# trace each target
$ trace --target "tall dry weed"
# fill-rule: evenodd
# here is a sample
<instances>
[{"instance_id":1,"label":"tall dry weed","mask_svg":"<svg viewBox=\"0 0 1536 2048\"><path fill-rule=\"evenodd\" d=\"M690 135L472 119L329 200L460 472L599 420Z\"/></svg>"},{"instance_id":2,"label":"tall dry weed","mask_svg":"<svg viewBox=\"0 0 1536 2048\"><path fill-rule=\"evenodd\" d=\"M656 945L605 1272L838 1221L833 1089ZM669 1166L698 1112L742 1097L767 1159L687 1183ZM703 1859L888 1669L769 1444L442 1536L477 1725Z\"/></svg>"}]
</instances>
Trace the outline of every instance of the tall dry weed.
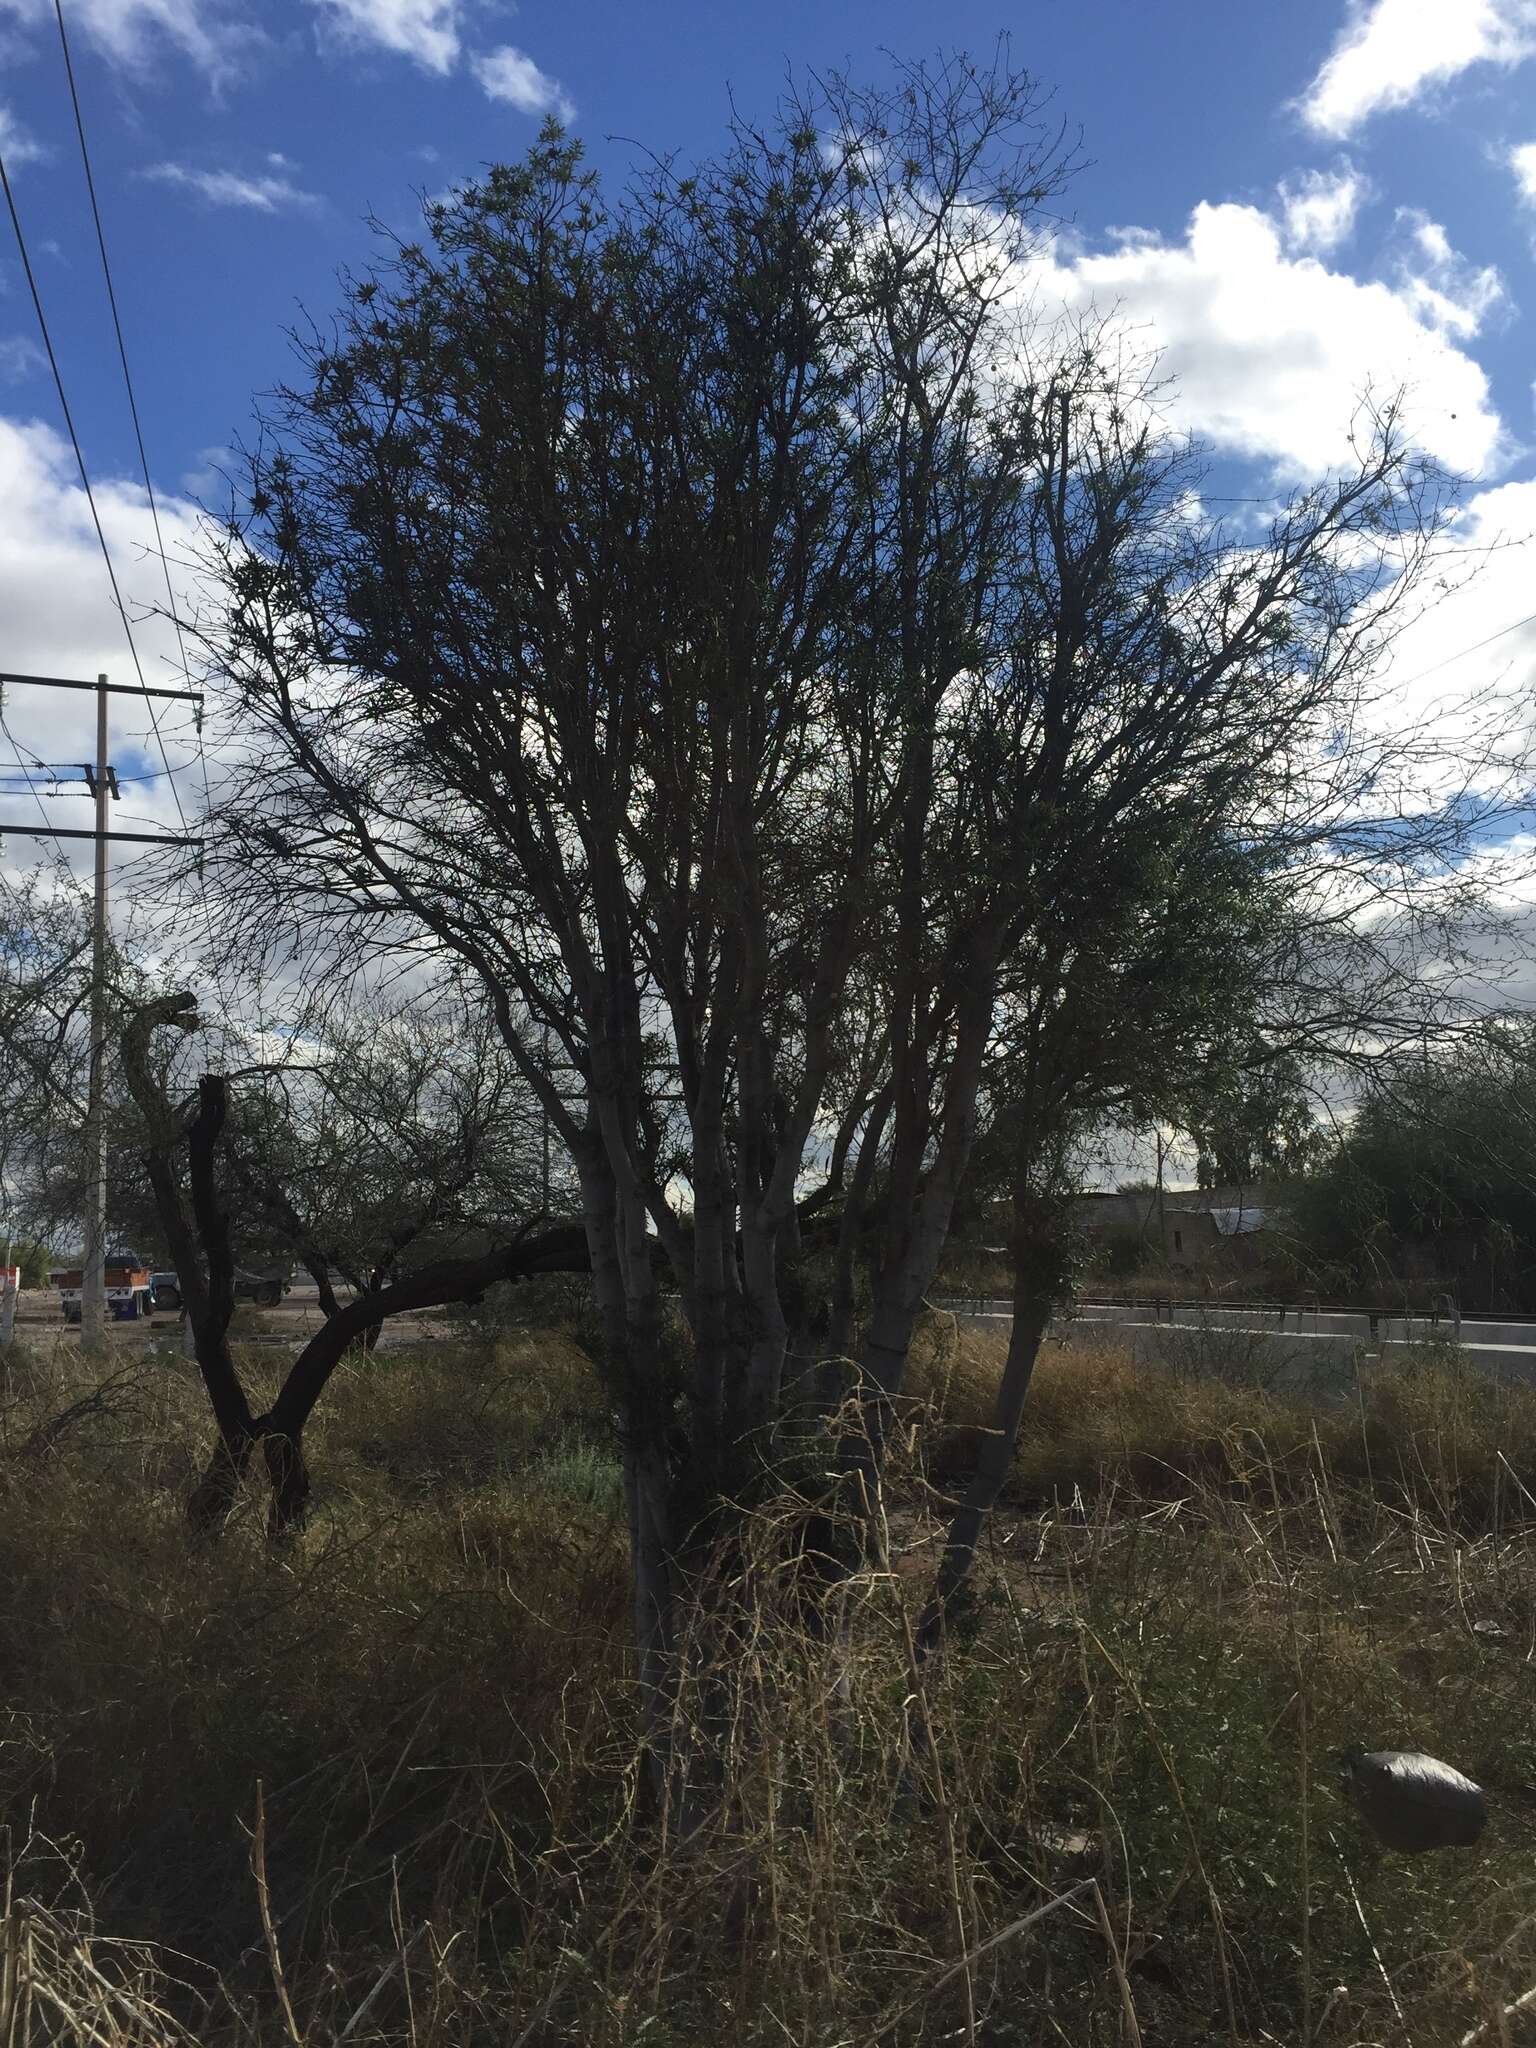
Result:
<instances>
[{"instance_id":1,"label":"tall dry weed","mask_svg":"<svg viewBox=\"0 0 1536 2048\"><path fill-rule=\"evenodd\" d=\"M1536 1980L1536 1485L1536 1400L1427 1357L1322 1410L1137 1366L1110 1349L1068 1344L1043 1357L1006 1506L984 1545L975 1599L940 1658L919 1662L913 1644L954 1481L986 1416L1000 1358L996 1341L938 1319L924 1330L881 1512L884 1553L807 1622L802 1499L762 1502L697 1579L658 1808L648 1797L641 1710L624 1655L624 1534L601 1478L605 1423L590 1373L565 1339L379 1361L343 1376L315 1453L324 1482L315 1527L280 1557L261 1543L255 1503L214 1553L188 1549L177 1508L203 1439L195 1389L170 1365L143 1380L133 1412L87 1411L39 1458L13 1448L80 1391L41 1369L7 1412L0 1465L0 1632L9 1650L0 1790L11 1826L67 1839L102 1924L133 1948L106 1951L77 1891L62 1908L19 1862L10 1915L77 2001L79 1957L117 1956L145 2010L214 2048L269 2041L461 2048L493 2043L768 2043L1317 2041L1329 2047L1519 2039L1517 2002ZM1494 1817L1479 1848L1411 1862L1374 1850L1342 1796L1331 1755L1352 1742L1442 1753L1485 1783ZM75 2038L136 2043L86 2002Z\"/></svg>"}]
</instances>

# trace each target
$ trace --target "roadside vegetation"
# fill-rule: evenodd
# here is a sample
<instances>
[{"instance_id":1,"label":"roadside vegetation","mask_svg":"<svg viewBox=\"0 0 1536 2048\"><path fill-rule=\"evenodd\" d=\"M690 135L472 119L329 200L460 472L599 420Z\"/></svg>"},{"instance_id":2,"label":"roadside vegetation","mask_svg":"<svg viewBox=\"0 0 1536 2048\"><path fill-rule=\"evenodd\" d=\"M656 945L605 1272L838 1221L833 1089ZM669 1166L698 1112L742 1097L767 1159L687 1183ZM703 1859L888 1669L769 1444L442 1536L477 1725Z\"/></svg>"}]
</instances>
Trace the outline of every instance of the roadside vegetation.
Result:
<instances>
[{"instance_id":1,"label":"roadside vegetation","mask_svg":"<svg viewBox=\"0 0 1536 2048\"><path fill-rule=\"evenodd\" d=\"M1353 1399L1313 1411L1243 1386L1153 1369L1073 1336L1043 1349L1026 1424L968 1603L950 1621L965 1654L913 1663L914 1632L944 1528L948 1474L968 1470L1003 1364L998 1341L933 1315L920 1326L879 1511L881 1549L843 1594L838 1630L798 1626L794 1495L763 1499L715 1572L732 1591L729 1640L702 1626L675 1709L725 1787L696 1827L647 1809L629 1627L623 1490L594 1373L570 1331L503 1327L341 1368L317 1432L318 1489L307 1529L274 1552L253 1491L216 1547L189 1540L179 1504L205 1453L201 1388L179 1356L122 1368L92 1405L77 1354L61 1346L8 1355L0 1457L0 1633L8 1647L3 1760L7 1916L0 2040L126 2043L706 2043L727 2023L743 2042L1128 2041L1182 2041L1461 2042L1536 1982L1536 1745L1527 1662L1536 1643L1536 1399L1427 1354L1363 1379ZM1477 1849L1413 1861L1376 1850L1342 1797L1334 1753L1353 1743L1442 1753L1486 1785L1494 1819Z\"/></svg>"},{"instance_id":2,"label":"roadside vegetation","mask_svg":"<svg viewBox=\"0 0 1536 2048\"><path fill-rule=\"evenodd\" d=\"M1320 2043L1492 2041L1536 1977L1530 1720L1536 1402L1426 1355L1288 1404L1235 1340L1152 1368L1058 1331L1091 1274L1069 1199L1085 1149L1173 1129L1199 1151L1201 1186L1326 1168L1312 1097L1366 1104L1483 1026L1528 860L1532 765L1524 708L1413 709L1390 678L1396 636L1443 592L1457 486L1416 443L1404 395L1363 392L1330 465L1263 508L1215 494L1136 335L1043 293L1075 161L1050 93L1000 43L990 59L889 60L874 82L806 72L694 163L663 151L606 181L553 121L523 157L449 189L302 333L203 540L182 639L218 746L197 829L110 935L41 867L0 913L0 1212L38 1243L133 1245L174 1269L186 1323L174 1345L8 1344L0 1365L0 1823L5 1829L0 2046L538 2048L538 2044ZM1407 1867L1372 1850L1342 1802L1333 1754L1349 1742L1438 1750L1486 1784L1497 1818L1477 1851ZM242 1268L305 1274L319 1320L263 1330L237 1313ZM1008 1296L1006 1346L939 1312L947 1289ZM1449 1174L1393 1230L1448 1228Z\"/></svg>"}]
</instances>

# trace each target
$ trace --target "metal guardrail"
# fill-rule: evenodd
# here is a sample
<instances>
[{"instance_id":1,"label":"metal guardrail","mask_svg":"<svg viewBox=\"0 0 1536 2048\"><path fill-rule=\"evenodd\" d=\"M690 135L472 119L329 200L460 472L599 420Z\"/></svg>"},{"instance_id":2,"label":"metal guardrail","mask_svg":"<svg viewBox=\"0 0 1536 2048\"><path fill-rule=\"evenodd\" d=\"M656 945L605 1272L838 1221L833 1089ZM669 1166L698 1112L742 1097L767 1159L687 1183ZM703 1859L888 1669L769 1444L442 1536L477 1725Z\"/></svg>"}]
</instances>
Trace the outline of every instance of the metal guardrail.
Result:
<instances>
[{"instance_id":1,"label":"metal guardrail","mask_svg":"<svg viewBox=\"0 0 1536 2048\"><path fill-rule=\"evenodd\" d=\"M1074 1312L1056 1321L1054 1333L1059 1340L1074 1331L1112 1334L1136 1345L1163 1341L1208 1343L1244 1339L1287 1353L1341 1348L1379 1355L1425 1344L1440 1344L1490 1364L1502 1359L1529 1377L1536 1368L1536 1328L1529 1319L1464 1318L1404 1315L1380 1309L1335 1309L1287 1304L1181 1303L1168 1299L1101 1300L1079 1303ZM933 1304L962 1319L1002 1327L1012 1324L1012 1302L995 1297L951 1297Z\"/></svg>"},{"instance_id":2,"label":"metal guardrail","mask_svg":"<svg viewBox=\"0 0 1536 2048\"><path fill-rule=\"evenodd\" d=\"M1142 1309L1154 1314L1154 1320L1171 1320L1174 1312L1233 1313L1271 1317L1357 1316L1378 1321L1400 1321L1451 1326L1481 1322L1530 1328L1536 1339L1536 1316L1512 1312L1465 1313L1449 1317L1434 1311L1310 1300L1303 1302L1279 1302L1272 1300L1242 1300L1225 1297L1123 1296L1096 1294L1091 1300L1085 1296L1074 1305L1076 1311L1100 1308ZM1012 1311L1008 1296L933 1296L930 1306L953 1313L977 1307Z\"/></svg>"}]
</instances>

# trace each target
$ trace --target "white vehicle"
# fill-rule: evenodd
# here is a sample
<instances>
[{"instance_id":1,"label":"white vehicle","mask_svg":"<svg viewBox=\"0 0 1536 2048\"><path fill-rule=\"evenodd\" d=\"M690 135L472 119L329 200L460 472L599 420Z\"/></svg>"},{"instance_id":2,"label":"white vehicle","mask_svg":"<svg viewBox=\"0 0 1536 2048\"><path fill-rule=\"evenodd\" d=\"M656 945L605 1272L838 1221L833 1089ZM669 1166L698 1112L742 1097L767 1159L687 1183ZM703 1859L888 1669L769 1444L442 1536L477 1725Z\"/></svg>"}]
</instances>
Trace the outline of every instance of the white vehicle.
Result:
<instances>
[{"instance_id":1,"label":"white vehicle","mask_svg":"<svg viewBox=\"0 0 1536 2048\"><path fill-rule=\"evenodd\" d=\"M119 1320L136 1320L149 1317L152 1311L150 1273L146 1263L133 1251L108 1252L105 1263L107 1311ZM64 1319L69 1323L79 1323L82 1317L83 1265L50 1269L50 1284L59 1291Z\"/></svg>"}]
</instances>

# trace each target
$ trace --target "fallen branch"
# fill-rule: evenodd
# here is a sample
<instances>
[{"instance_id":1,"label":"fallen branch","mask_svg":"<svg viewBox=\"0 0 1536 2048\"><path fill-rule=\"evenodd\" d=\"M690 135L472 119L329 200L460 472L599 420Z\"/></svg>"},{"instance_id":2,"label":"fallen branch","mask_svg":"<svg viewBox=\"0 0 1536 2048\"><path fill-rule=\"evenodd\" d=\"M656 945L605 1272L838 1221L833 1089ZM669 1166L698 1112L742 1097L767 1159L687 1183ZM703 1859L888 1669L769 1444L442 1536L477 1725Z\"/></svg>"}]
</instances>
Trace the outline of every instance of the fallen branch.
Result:
<instances>
[{"instance_id":1,"label":"fallen branch","mask_svg":"<svg viewBox=\"0 0 1536 2048\"><path fill-rule=\"evenodd\" d=\"M1481 2022L1462 2037L1459 2048L1474 2048L1474 2044L1487 2038L1496 2022L1503 2032L1503 2023L1523 2011L1536 2007L1536 1986L1533 1986L1515 2000L1503 2006L1496 2018Z\"/></svg>"},{"instance_id":2,"label":"fallen branch","mask_svg":"<svg viewBox=\"0 0 1536 2048\"><path fill-rule=\"evenodd\" d=\"M273 1981L292 2048L305 2048L291 2001L283 1968L277 1934L271 1912L265 1853L266 1829L263 1787L258 1779L256 1791L256 1814L253 1832L250 1864L256 1885L259 1911Z\"/></svg>"},{"instance_id":3,"label":"fallen branch","mask_svg":"<svg viewBox=\"0 0 1536 2048\"><path fill-rule=\"evenodd\" d=\"M120 1411L122 1403L114 1398L115 1391L136 1378L135 1368L131 1366L119 1370L87 1394L82 1396L49 1420L36 1426L17 1448L16 1457L25 1460L40 1459L56 1448L66 1433L79 1422L94 1414L109 1415Z\"/></svg>"}]
</instances>

